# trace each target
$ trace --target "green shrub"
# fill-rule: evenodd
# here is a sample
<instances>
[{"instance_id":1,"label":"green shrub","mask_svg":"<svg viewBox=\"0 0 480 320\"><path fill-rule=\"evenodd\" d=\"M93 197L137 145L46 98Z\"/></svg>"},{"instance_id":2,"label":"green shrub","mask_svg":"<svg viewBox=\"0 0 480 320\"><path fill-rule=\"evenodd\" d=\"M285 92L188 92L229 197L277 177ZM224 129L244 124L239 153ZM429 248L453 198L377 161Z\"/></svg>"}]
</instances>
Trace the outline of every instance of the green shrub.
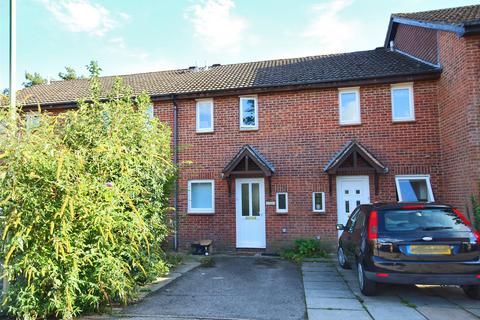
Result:
<instances>
[{"instance_id":1,"label":"green shrub","mask_svg":"<svg viewBox=\"0 0 480 320\"><path fill-rule=\"evenodd\" d=\"M177 253L168 253L166 257L166 263L169 269L171 269L175 268L183 262L183 257L181 254Z\"/></svg>"},{"instance_id":2,"label":"green shrub","mask_svg":"<svg viewBox=\"0 0 480 320\"><path fill-rule=\"evenodd\" d=\"M33 319L53 315L60 318L69 319L83 311L94 311L114 302L125 303L136 296L138 286L167 271L166 257L160 246L169 232L168 201L175 169L171 161L169 127L146 115L150 102L148 95L142 94L133 99L128 90L122 87L120 79L116 81L108 101L99 101L100 84L95 76L92 80L92 102L79 102L79 109L54 116L36 113L40 120L38 127L25 128L24 115L20 115L18 129L10 122L6 111L0 111L0 121L6 121L7 127L0 142L0 205L4 218L1 223L3 232L2 248L5 259L5 274L10 284L5 303L8 313L20 318Z\"/></svg>"},{"instance_id":3,"label":"green shrub","mask_svg":"<svg viewBox=\"0 0 480 320\"><path fill-rule=\"evenodd\" d=\"M282 253L282 257L286 259L291 260L298 263L303 261L306 258L323 258L327 257L328 253L326 246L320 241L315 239L299 239L294 241L294 244L292 248L287 249Z\"/></svg>"}]
</instances>

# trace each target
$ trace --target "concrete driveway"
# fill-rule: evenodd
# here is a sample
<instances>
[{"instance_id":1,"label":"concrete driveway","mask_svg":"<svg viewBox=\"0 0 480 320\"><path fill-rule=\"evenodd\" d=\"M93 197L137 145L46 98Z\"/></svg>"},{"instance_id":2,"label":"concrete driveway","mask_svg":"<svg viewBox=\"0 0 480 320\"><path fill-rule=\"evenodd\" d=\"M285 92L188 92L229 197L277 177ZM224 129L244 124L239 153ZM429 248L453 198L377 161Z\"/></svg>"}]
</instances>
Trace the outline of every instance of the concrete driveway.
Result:
<instances>
[{"instance_id":1,"label":"concrete driveway","mask_svg":"<svg viewBox=\"0 0 480 320\"><path fill-rule=\"evenodd\" d=\"M228 257L216 256L215 261L215 267L207 268L199 267L189 272L158 291L153 293L137 304L127 307L119 317L133 319L270 319L276 319L295 320L306 319L306 311L301 272L297 266L289 262L274 258L256 257Z\"/></svg>"},{"instance_id":2,"label":"concrete driveway","mask_svg":"<svg viewBox=\"0 0 480 320\"><path fill-rule=\"evenodd\" d=\"M377 296L371 297L366 297L361 294L358 287L355 273L350 270L344 270L339 268L335 262L305 262L302 267L308 313L309 320L328 319L357 320L372 319L381 320L385 319L392 320L427 320L480 319L480 302L467 298L459 287L419 286L401 286L395 285L383 286Z\"/></svg>"}]
</instances>

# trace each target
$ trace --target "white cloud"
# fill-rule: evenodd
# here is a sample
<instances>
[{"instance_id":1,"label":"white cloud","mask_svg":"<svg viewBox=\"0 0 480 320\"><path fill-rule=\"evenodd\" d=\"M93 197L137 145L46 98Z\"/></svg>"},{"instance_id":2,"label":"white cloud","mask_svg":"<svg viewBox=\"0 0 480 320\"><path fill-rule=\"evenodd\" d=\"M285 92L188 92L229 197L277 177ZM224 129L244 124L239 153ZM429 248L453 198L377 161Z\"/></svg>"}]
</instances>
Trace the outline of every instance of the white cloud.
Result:
<instances>
[{"instance_id":1,"label":"white cloud","mask_svg":"<svg viewBox=\"0 0 480 320\"><path fill-rule=\"evenodd\" d=\"M346 19L341 15L342 11L352 5L353 0L332 0L332 1L315 5L311 7L312 20L303 31L301 35L303 38L312 40L316 44L316 53L330 53L343 52L351 50L352 44L361 34L361 25L359 21Z\"/></svg>"},{"instance_id":2,"label":"white cloud","mask_svg":"<svg viewBox=\"0 0 480 320\"><path fill-rule=\"evenodd\" d=\"M186 19L192 23L194 30L194 36L199 39L207 50L212 51L216 51L225 50L231 52L238 52L243 44L242 42L245 38L245 33L248 25L245 19L236 15L232 12L235 7L235 3L231 0L203 0L199 3L195 4L188 8Z\"/></svg>"},{"instance_id":3,"label":"white cloud","mask_svg":"<svg viewBox=\"0 0 480 320\"><path fill-rule=\"evenodd\" d=\"M113 70L105 70L107 74L125 74L147 72L170 69L175 66L170 61L163 57L161 53L153 53L142 48L138 48L129 46L123 37L114 37L108 39L109 45L103 47L103 49L108 56L114 57L113 60L118 61L129 61L129 63L114 63L115 69ZM111 61L110 61L105 64L111 64Z\"/></svg>"},{"instance_id":4,"label":"white cloud","mask_svg":"<svg viewBox=\"0 0 480 320\"><path fill-rule=\"evenodd\" d=\"M92 35L98 36L102 36L119 26L120 22L129 20L130 16L125 13L114 14L102 5L94 3L88 0L41 0L49 12L53 14L54 18L63 25L71 32L85 32Z\"/></svg>"},{"instance_id":5,"label":"white cloud","mask_svg":"<svg viewBox=\"0 0 480 320\"><path fill-rule=\"evenodd\" d=\"M126 48L126 44L124 38L122 37L115 37L110 39L109 38L109 42L113 45L117 46L120 49L124 49Z\"/></svg>"}]
</instances>

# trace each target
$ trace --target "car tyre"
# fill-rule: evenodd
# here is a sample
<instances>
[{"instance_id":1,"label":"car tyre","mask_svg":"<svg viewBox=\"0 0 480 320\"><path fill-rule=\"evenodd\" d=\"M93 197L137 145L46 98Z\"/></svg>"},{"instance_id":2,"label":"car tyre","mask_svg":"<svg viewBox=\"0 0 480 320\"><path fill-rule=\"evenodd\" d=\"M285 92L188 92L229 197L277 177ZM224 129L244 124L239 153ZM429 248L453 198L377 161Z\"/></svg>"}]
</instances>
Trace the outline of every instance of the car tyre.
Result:
<instances>
[{"instance_id":1,"label":"car tyre","mask_svg":"<svg viewBox=\"0 0 480 320\"><path fill-rule=\"evenodd\" d=\"M357 263L357 268L358 282L361 293L366 296L372 296L376 294L377 290L377 286L376 282L371 280L367 278L364 271L363 264L360 262Z\"/></svg>"},{"instance_id":2,"label":"car tyre","mask_svg":"<svg viewBox=\"0 0 480 320\"><path fill-rule=\"evenodd\" d=\"M462 288L464 292L469 298L477 300L480 300L480 285L463 285Z\"/></svg>"},{"instance_id":3,"label":"car tyre","mask_svg":"<svg viewBox=\"0 0 480 320\"><path fill-rule=\"evenodd\" d=\"M351 267L345 255L342 247L340 246L339 245L337 252L338 263L342 269L351 269Z\"/></svg>"}]
</instances>

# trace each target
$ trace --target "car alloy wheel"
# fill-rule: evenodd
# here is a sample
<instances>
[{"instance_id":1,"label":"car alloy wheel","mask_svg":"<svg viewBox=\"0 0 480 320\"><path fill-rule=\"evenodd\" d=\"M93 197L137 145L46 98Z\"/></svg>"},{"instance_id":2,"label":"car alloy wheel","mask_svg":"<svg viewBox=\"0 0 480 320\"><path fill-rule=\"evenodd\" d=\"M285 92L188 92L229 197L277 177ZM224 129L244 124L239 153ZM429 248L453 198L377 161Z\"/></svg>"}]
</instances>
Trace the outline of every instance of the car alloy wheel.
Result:
<instances>
[{"instance_id":1,"label":"car alloy wheel","mask_svg":"<svg viewBox=\"0 0 480 320\"><path fill-rule=\"evenodd\" d=\"M342 247L339 247L338 252L338 259L340 266L344 266L346 262L346 260Z\"/></svg>"},{"instance_id":2,"label":"car alloy wheel","mask_svg":"<svg viewBox=\"0 0 480 320\"><path fill-rule=\"evenodd\" d=\"M371 280L366 277L363 265L360 261L357 264L357 269L358 281L361 293L366 296L372 296L376 294L377 290L377 284L375 281Z\"/></svg>"},{"instance_id":3,"label":"car alloy wheel","mask_svg":"<svg viewBox=\"0 0 480 320\"><path fill-rule=\"evenodd\" d=\"M359 262L357 266L357 272L359 284L360 289L363 291L365 285L364 278L364 273L362 264Z\"/></svg>"}]
</instances>

